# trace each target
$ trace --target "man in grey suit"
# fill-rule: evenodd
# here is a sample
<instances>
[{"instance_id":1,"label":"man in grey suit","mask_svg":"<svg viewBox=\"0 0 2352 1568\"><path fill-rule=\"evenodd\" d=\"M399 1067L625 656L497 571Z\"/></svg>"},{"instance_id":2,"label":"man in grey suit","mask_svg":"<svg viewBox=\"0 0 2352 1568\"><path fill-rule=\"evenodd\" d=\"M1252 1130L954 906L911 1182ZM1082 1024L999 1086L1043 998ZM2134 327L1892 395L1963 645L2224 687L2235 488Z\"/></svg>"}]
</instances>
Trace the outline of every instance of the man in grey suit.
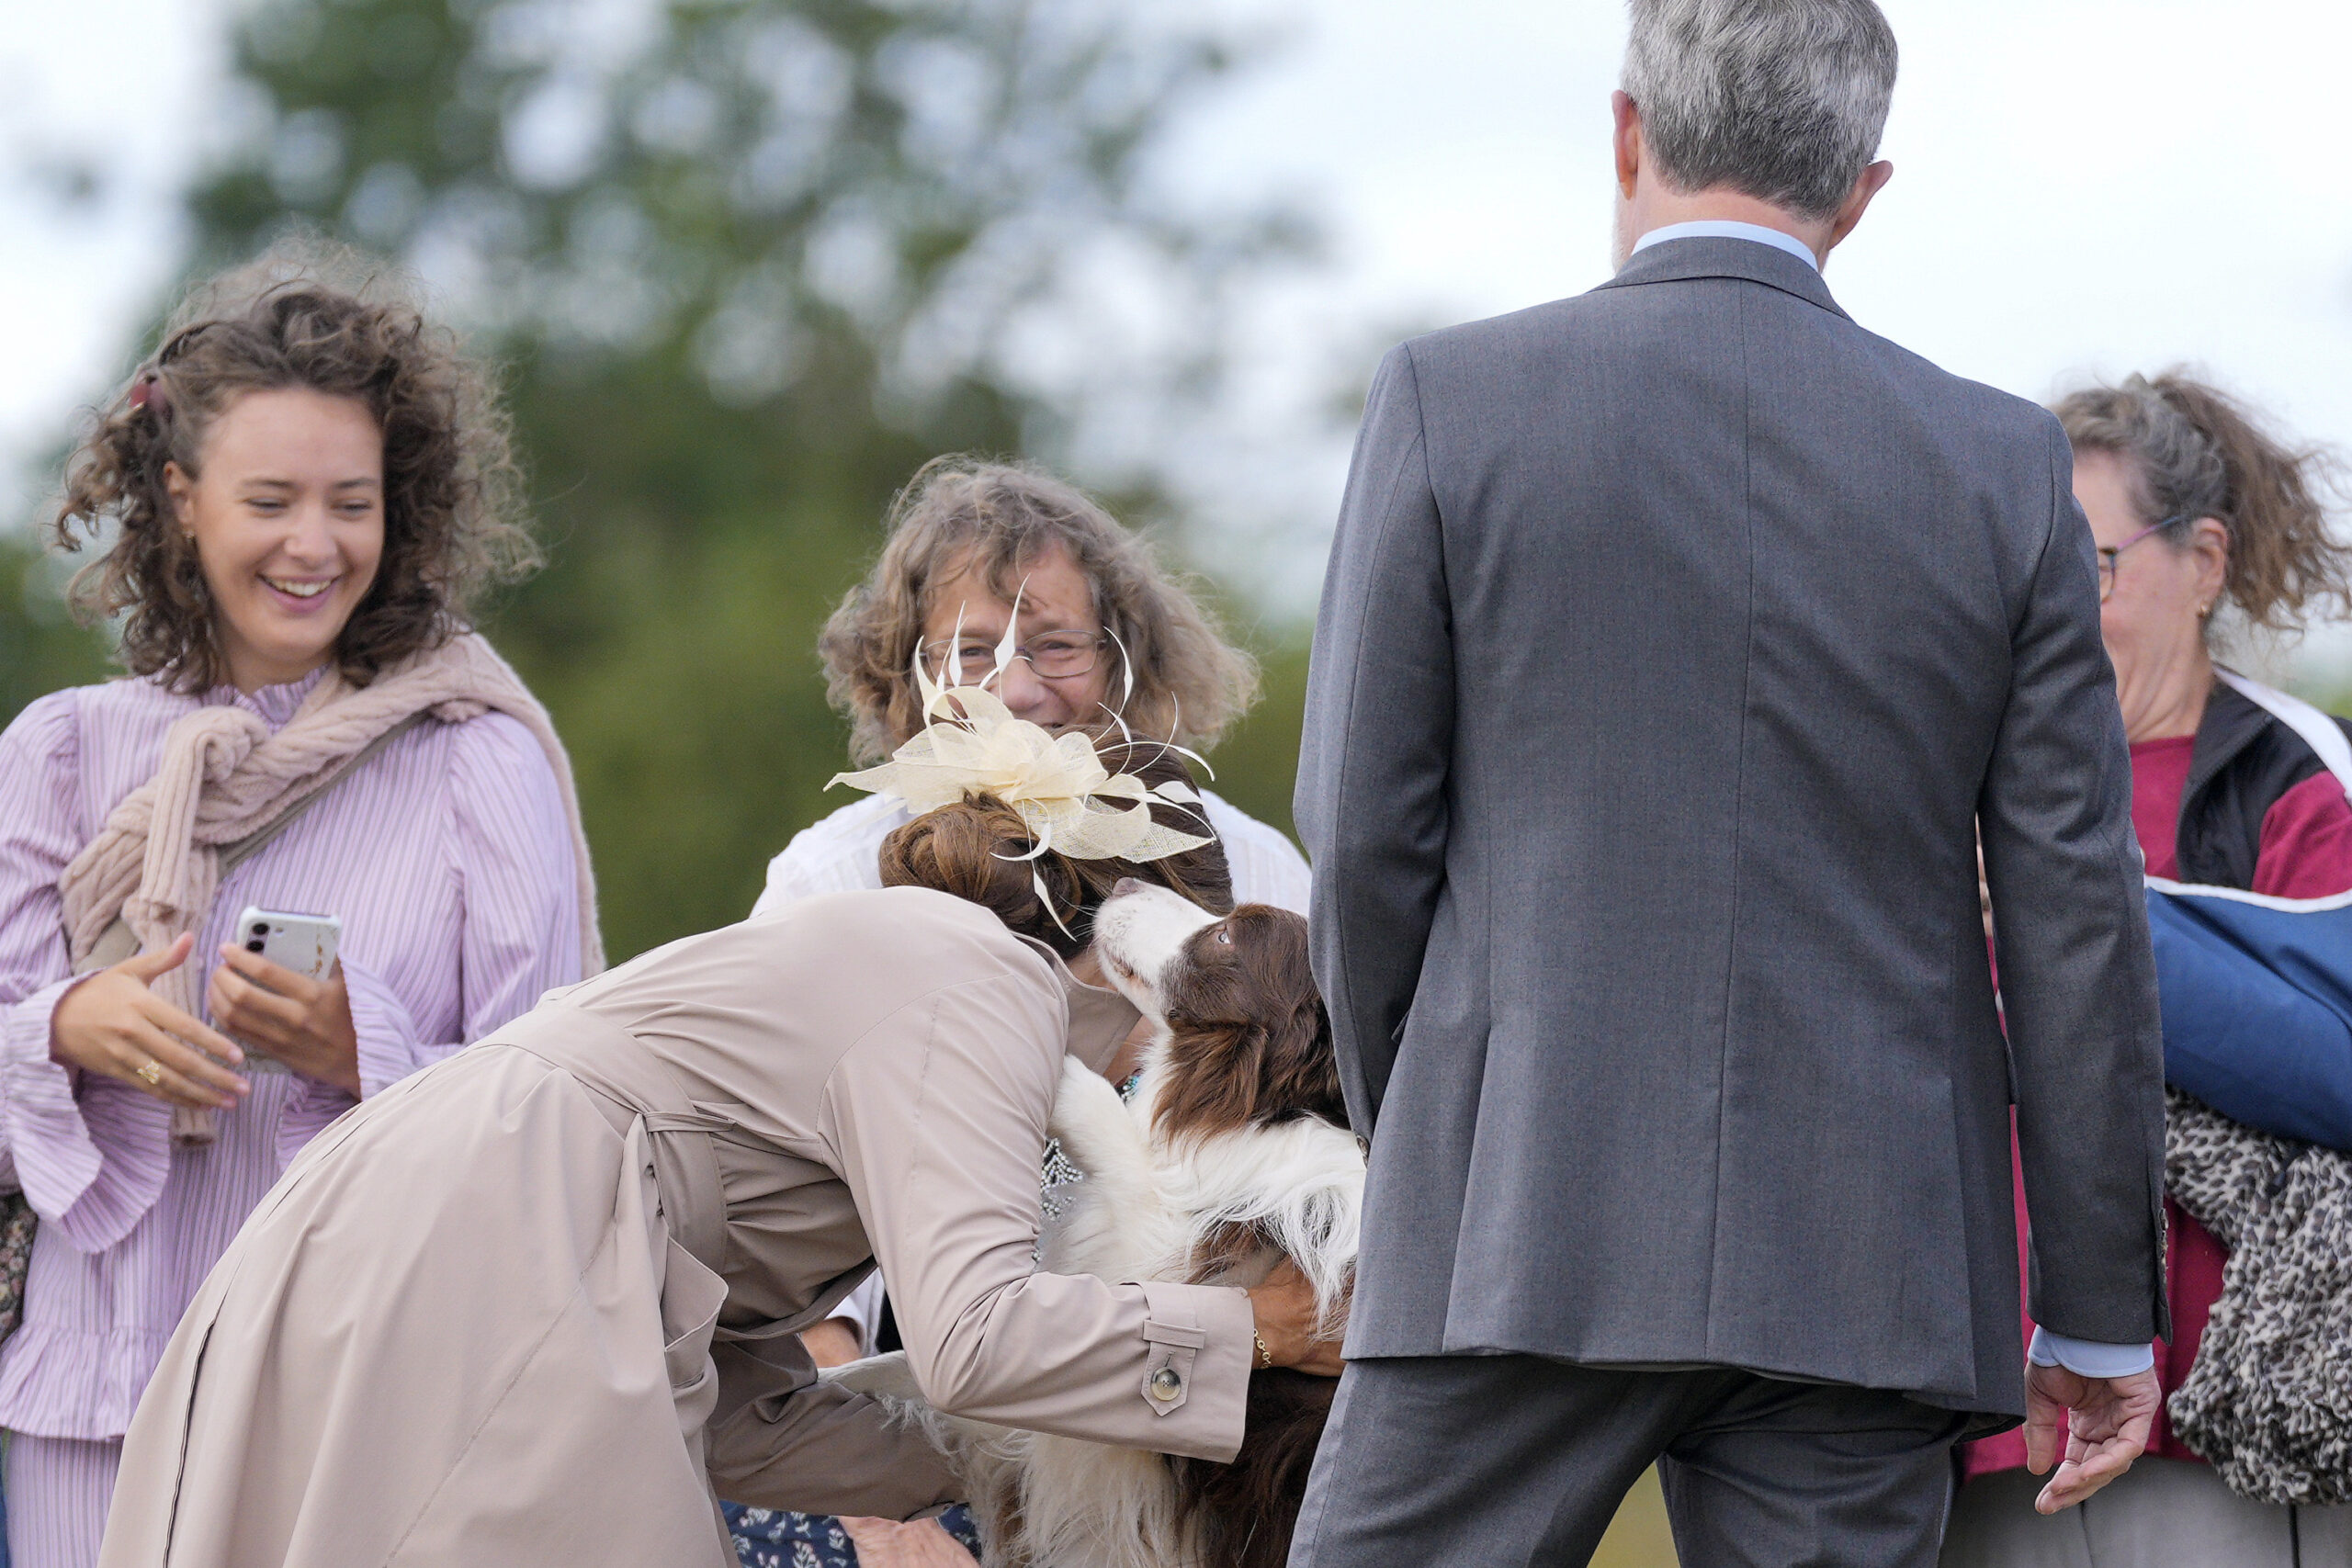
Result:
<instances>
[{"instance_id":1,"label":"man in grey suit","mask_svg":"<svg viewBox=\"0 0 2352 1568\"><path fill-rule=\"evenodd\" d=\"M2122 731L2100 635L2092 537L2071 496L2068 445L2041 409L1942 372L1846 318L1818 271L1892 172L1874 157L1895 74L1895 40L1871 0L1636 0L1616 125L1621 270L1590 294L1414 340L1389 354L1374 384L1340 517L1315 644L1296 813L1315 861L1315 948L1356 1127L1372 1140L1363 1246L1343 1380L1295 1540L1293 1568L1585 1562L1630 1483L1656 1461L1686 1563L1929 1565L1943 1529L1953 1441L2028 1420L2046 1512L2089 1495L2140 1452L2158 1398L2148 1341L2164 1331L2160 1035ZM2020 1343L2010 1161L2012 1101L2032 1225L2034 1347ZM2007 1049L1976 896L1979 832L1997 934Z\"/></svg>"}]
</instances>

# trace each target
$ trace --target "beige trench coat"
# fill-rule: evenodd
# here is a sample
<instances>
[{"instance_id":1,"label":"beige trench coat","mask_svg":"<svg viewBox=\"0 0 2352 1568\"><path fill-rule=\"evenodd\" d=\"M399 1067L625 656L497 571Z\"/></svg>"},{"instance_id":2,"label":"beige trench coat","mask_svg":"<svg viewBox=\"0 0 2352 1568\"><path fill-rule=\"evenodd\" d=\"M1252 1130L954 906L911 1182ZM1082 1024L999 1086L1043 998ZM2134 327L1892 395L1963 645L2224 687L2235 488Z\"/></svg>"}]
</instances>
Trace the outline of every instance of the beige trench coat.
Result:
<instances>
[{"instance_id":1,"label":"beige trench coat","mask_svg":"<svg viewBox=\"0 0 2352 1568\"><path fill-rule=\"evenodd\" d=\"M658 950L543 1003L486 1041L361 1105L315 1140L258 1208L189 1308L130 1427L101 1562L107 1568L348 1568L359 1564L732 1564L712 1496L808 1511L909 1517L955 1498L955 1484L928 1447L865 1398L820 1384L793 1332L821 1318L878 1260L890 1281L913 1370L938 1407L998 1423L1221 1461L1239 1446L1252 1347L1252 1312L1239 1290L1105 1282L1033 1272L1040 1161L1063 1055L1105 1063L1136 1015L973 905L924 890L828 897Z\"/></svg>"}]
</instances>

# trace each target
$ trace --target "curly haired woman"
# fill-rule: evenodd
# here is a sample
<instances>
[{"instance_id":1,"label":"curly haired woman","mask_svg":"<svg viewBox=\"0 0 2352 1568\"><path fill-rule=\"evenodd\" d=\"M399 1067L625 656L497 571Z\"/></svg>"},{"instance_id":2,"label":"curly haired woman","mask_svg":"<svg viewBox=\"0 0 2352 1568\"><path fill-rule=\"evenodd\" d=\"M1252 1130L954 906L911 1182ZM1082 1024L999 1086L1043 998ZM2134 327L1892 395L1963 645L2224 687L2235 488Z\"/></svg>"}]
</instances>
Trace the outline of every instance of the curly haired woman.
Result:
<instances>
[{"instance_id":1,"label":"curly haired woman","mask_svg":"<svg viewBox=\"0 0 2352 1568\"><path fill-rule=\"evenodd\" d=\"M910 668L919 650L933 672L951 664L961 680L990 680L999 644L1011 630L1017 646L992 686L1016 716L1051 728L1107 728L1115 714L1136 736L1206 750L1248 711L1258 691L1255 663L1223 637L1214 617L1147 544L1074 485L1034 468L946 455L924 465L897 499L886 522L888 540L867 576L848 592L819 639L832 703L852 724L852 754L861 764L879 761L921 728L922 715ZM769 910L816 894L878 886L876 853L884 838L909 817L898 804L879 797L847 805L800 833L771 862L757 909ZM1305 910L1309 877L1305 859L1283 834L1203 790L1207 818L1227 851L1237 899Z\"/></svg>"},{"instance_id":2,"label":"curly haired woman","mask_svg":"<svg viewBox=\"0 0 2352 1568\"><path fill-rule=\"evenodd\" d=\"M84 1568L96 1560L126 1427L175 1324L212 1265L296 1152L345 1110L525 1012L543 992L600 968L587 859L565 757L541 707L466 621L476 595L532 560L504 425L481 371L384 278L336 286L357 258L293 246L196 290L169 324L158 351L103 411L74 456L53 528L62 548L101 551L75 580L77 606L120 621L125 679L59 692L30 705L0 737L0 1144L38 1220L20 1326L0 1350L10 1551L21 1568ZM281 968L230 941L243 906L338 917L341 963L318 980Z\"/></svg>"}]
</instances>

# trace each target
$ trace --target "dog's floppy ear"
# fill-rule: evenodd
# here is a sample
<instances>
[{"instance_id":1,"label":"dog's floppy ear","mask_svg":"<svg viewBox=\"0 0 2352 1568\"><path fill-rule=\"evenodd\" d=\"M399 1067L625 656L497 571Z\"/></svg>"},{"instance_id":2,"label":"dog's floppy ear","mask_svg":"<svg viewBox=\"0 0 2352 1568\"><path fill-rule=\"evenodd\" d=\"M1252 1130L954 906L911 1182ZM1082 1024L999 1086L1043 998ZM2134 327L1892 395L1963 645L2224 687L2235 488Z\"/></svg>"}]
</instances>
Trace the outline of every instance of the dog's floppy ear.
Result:
<instances>
[{"instance_id":1,"label":"dog's floppy ear","mask_svg":"<svg viewBox=\"0 0 2352 1568\"><path fill-rule=\"evenodd\" d=\"M1160 1092L1154 1121L1161 1135L1170 1137L1205 1137L1239 1130L1259 1119L1264 1079L1264 1030L1253 1021L1204 1022L1172 1017L1166 1060L1166 1086Z\"/></svg>"},{"instance_id":2,"label":"dog's floppy ear","mask_svg":"<svg viewBox=\"0 0 2352 1568\"><path fill-rule=\"evenodd\" d=\"M1295 913L1262 908L1251 911L1246 961L1267 1036L1262 1057L1264 1103L1278 1110L1277 1122L1310 1112L1344 1127L1347 1121L1329 1018L1313 976L1307 922Z\"/></svg>"},{"instance_id":3,"label":"dog's floppy ear","mask_svg":"<svg viewBox=\"0 0 2352 1568\"><path fill-rule=\"evenodd\" d=\"M1271 1024L1264 1054L1267 1102L1283 1108L1282 1121L1299 1113L1312 1113L1345 1129L1348 1121L1328 1012L1309 978L1305 993L1286 1014Z\"/></svg>"}]
</instances>

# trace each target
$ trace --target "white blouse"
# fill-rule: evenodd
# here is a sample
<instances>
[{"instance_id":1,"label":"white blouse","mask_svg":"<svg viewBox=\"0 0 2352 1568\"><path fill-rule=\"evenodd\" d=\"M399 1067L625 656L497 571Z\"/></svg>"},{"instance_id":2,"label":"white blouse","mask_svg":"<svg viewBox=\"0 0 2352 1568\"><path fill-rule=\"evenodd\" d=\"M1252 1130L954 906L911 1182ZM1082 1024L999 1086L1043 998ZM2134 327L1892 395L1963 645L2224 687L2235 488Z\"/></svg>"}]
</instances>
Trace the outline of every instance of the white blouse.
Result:
<instances>
[{"instance_id":1,"label":"white blouse","mask_svg":"<svg viewBox=\"0 0 2352 1568\"><path fill-rule=\"evenodd\" d=\"M799 833L769 863L765 887L752 911L756 916L818 894L880 888L879 850L888 834L911 818L904 804L889 796L871 795L841 808ZM1269 904L1306 915L1311 874L1304 856L1284 833L1243 813L1208 790L1200 793L1210 822L1224 845L1238 902Z\"/></svg>"}]
</instances>

